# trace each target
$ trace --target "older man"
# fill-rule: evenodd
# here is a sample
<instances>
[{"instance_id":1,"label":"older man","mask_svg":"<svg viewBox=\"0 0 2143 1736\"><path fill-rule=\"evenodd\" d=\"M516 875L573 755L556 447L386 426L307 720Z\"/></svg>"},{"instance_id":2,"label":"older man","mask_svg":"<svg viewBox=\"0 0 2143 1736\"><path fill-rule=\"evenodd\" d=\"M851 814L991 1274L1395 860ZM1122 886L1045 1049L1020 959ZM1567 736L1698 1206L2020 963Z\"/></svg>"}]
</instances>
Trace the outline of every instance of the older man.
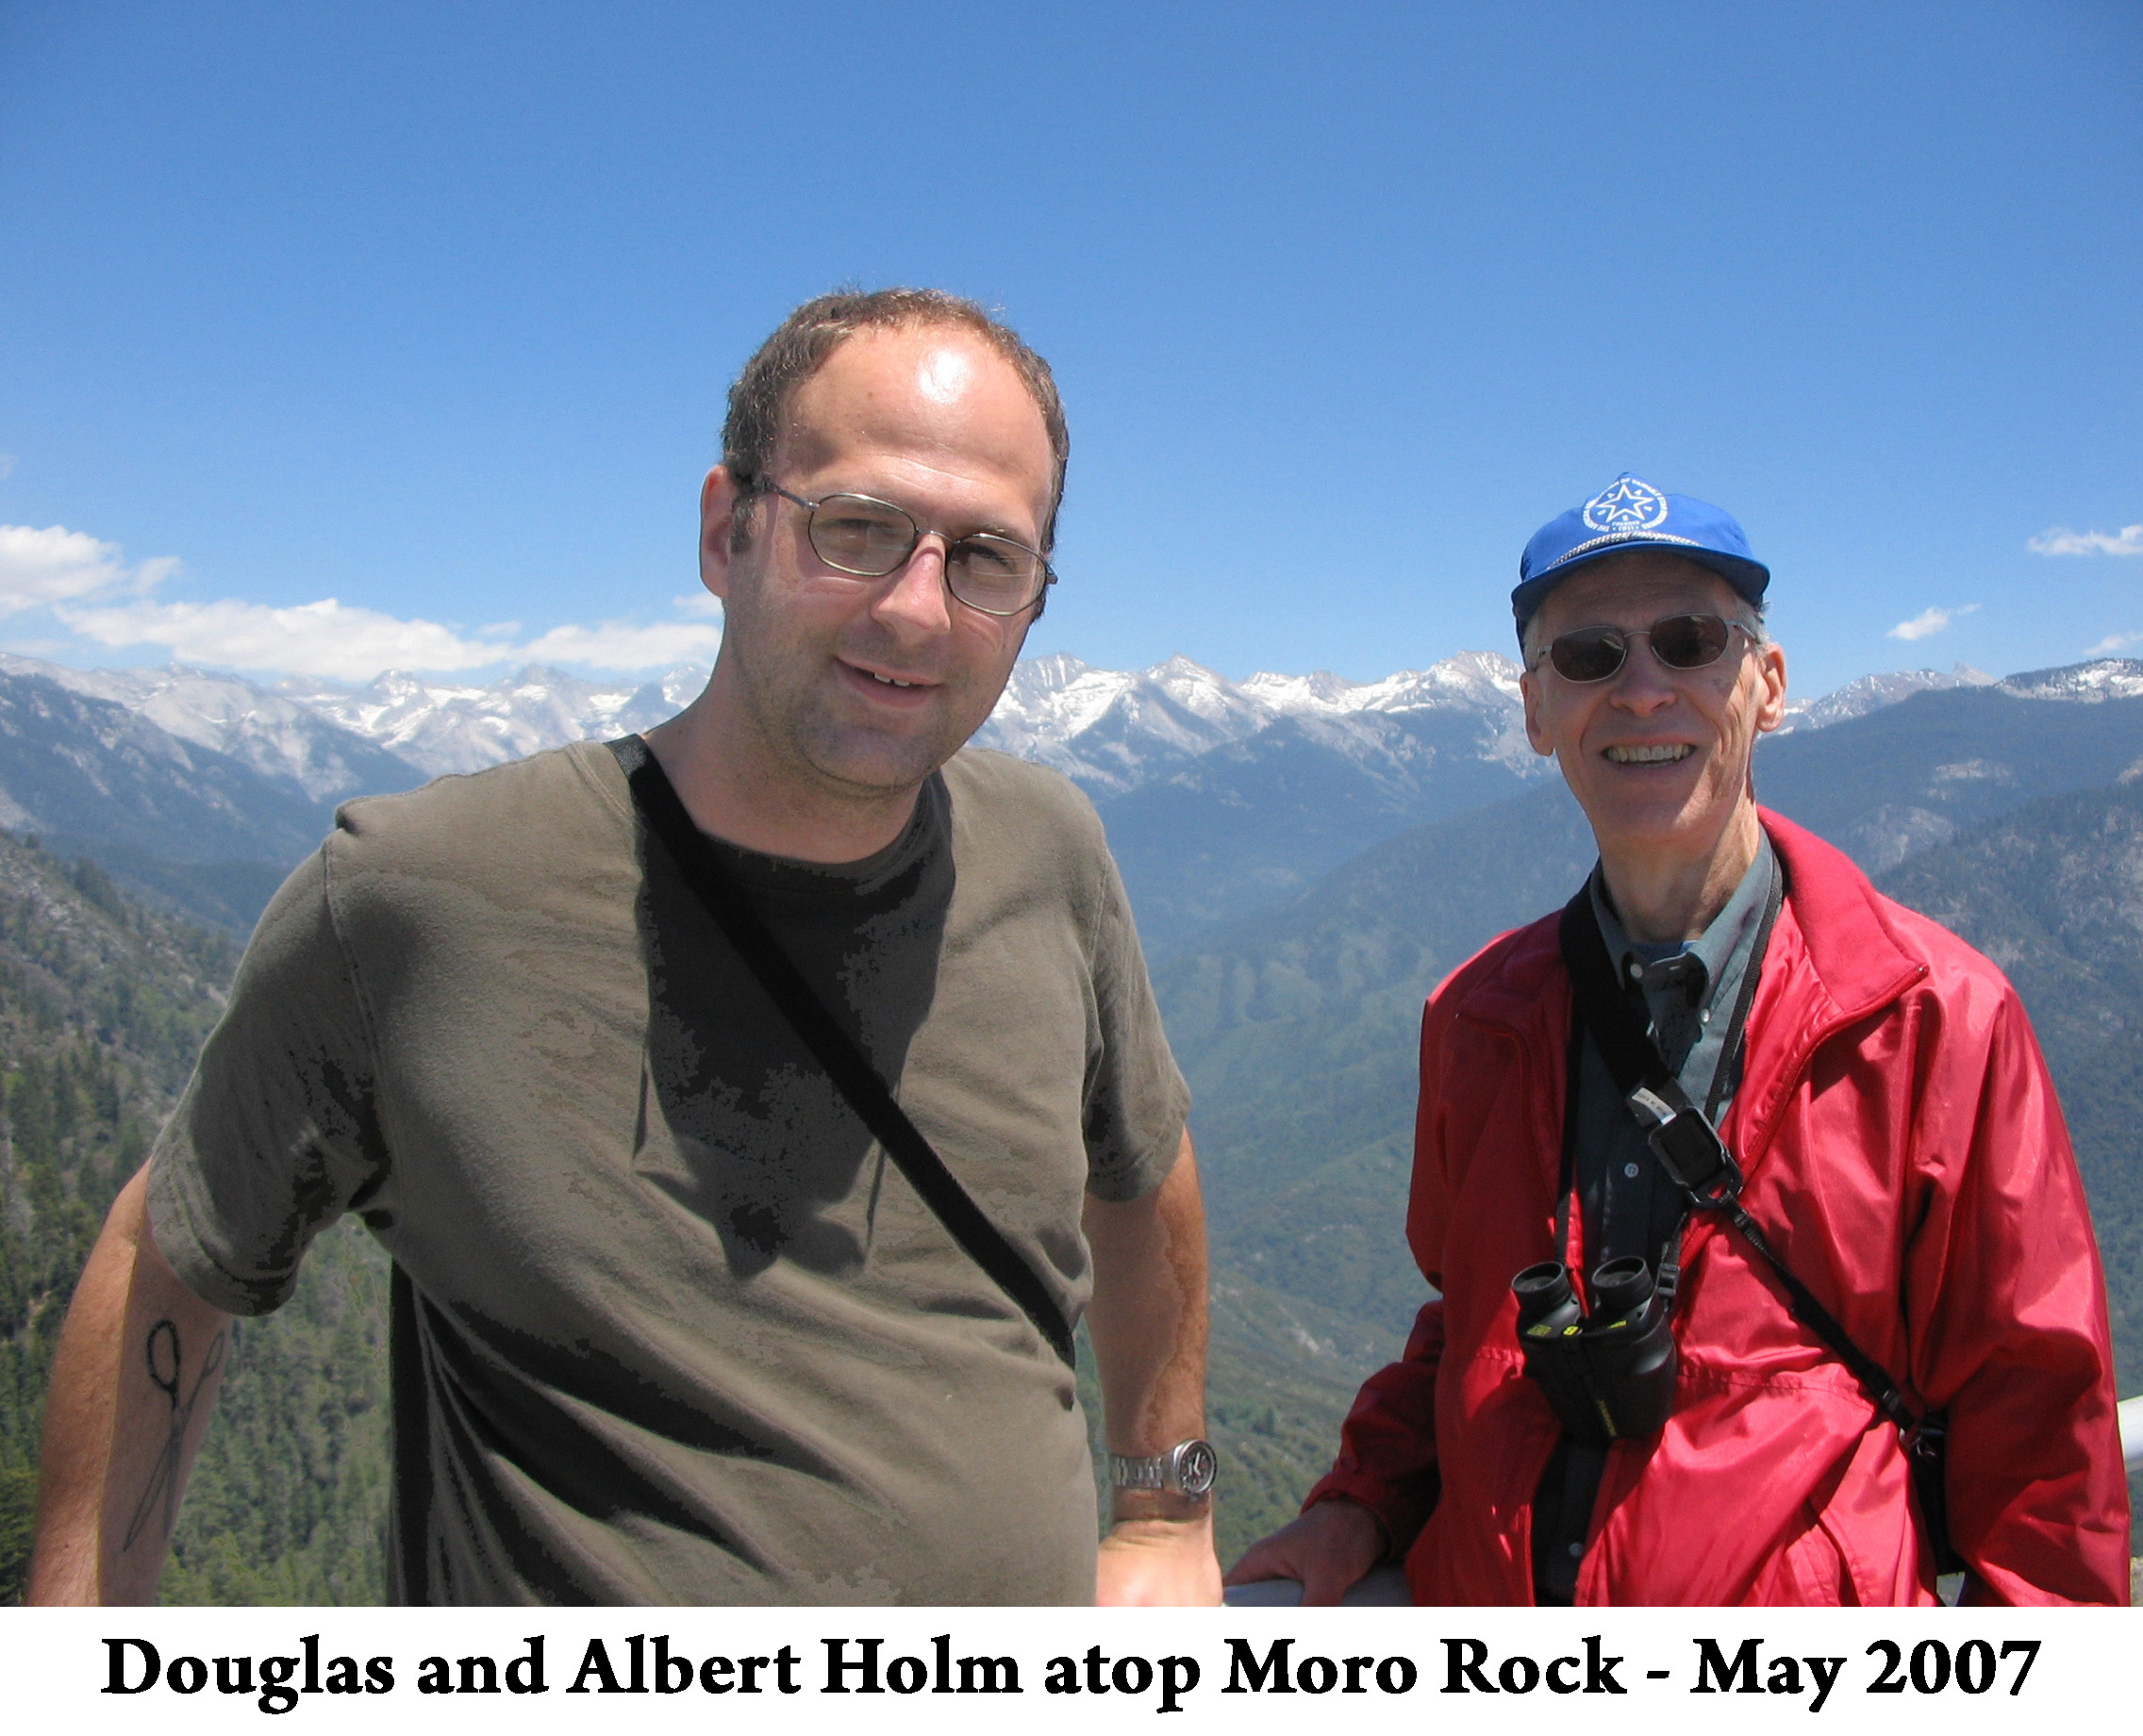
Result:
<instances>
[{"instance_id":1,"label":"older man","mask_svg":"<svg viewBox=\"0 0 2143 1736\"><path fill-rule=\"evenodd\" d=\"M1935 1599L1939 1541L1953 1548L1976 1601L2126 1603L2128 1529L2101 1269L2059 1108L2021 1006L1997 969L1944 930L1881 897L1839 852L1754 803L1752 751L1784 718L1786 662L1761 624L1768 573L1726 513L1627 475L1532 538L1515 594L1529 741L1555 760L1594 829L1600 866L1566 911L1497 940L1437 988L1425 1011L1409 1245L1432 1287L1403 1360L1370 1379L1346 1423L1339 1458L1292 1525L1251 1550L1230 1579L1300 1578L1309 1602L1331 1601L1380 1558L1402 1557L1418 1603L1917 1603Z\"/></svg>"},{"instance_id":2,"label":"older man","mask_svg":"<svg viewBox=\"0 0 2143 1736\"><path fill-rule=\"evenodd\" d=\"M229 1317L276 1307L314 1233L357 1212L395 1260L395 1588L407 1601L1052 1603L1097 1595L1094 1486L1071 1364L1072 1323L1087 1310L1107 1410L1119 1522L1099 1548L1098 1593L1109 1601L1216 1600L1202 1418L1203 1230L1182 1083L1163 1040L1128 910L1091 808L1053 773L962 746L990 712L1042 601L1068 446L1047 365L979 307L933 291L822 297L792 314L745 367L702 500L701 575L724 606L725 637L706 692L647 737L576 746L399 797L356 802L263 917L222 1022L147 1169L120 1198L73 1304L52 1387L33 1598L112 1602L149 1595L224 1359Z\"/></svg>"}]
</instances>

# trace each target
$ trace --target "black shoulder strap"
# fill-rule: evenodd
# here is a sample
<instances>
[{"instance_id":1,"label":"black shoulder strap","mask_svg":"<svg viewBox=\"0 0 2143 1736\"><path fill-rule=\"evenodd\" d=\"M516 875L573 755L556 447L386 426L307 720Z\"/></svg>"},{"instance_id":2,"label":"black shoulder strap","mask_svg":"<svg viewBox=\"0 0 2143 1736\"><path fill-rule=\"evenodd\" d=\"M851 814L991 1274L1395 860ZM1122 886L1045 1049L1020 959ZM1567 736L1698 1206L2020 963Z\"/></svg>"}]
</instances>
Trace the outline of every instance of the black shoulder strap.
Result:
<instances>
[{"instance_id":1,"label":"black shoulder strap","mask_svg":"<svg viewBox=\"0 0 2143 1736\"><path fill-rule=\"evenodd\" d=\"M431 1508L431 1470L426 1382L413 1283L398 1262L390 1264L390 1329L389 1345L393 1496L390 1518L390 1602L418 1607L434 1601L429 1579L429 1519Z\"/></svg>"},{"instance_id":2,"label":"black shoulder strap","mask_svg":"<svg viewBox=\"0 0 2143 1736\"><path fill-rule=\"evenodd\" d=\"M1669 1070L1640 1015L1617 981L1596 917L1588 884L1564 907L1559 934L1562 954L1572 984L1574 1009L1660 1162L1699 1210L1718 1211L1738 1232L1783 1286L1792 1314L1837 1356L1903 1436L1938 1564L1944 1572L1962 1567L1949 1542L1942 1493L1943 1419L1918 1412L1887 1371L1857 1347L1840 1323L1785 1264L1741 1201L1742 1175L1705 1113L1696 1107ZM1783 901L1783 874L1775 866L1767 908L1727 1037L1718 1078L1724 1080L1742 1042L1759 965Z\"/></svg>"},{"instance_id":3,"label":"black shoulder strap","mask_svg":"<svg viewBox=\"0 0 2143 1736\"><path fill-rule=\"evenodd\" d=\"M855 1112L963 1250L1015 1301L1069 1367L1076 1360L1072 1324L1035 1271L983 1213L892 1096L868 1058L836 1022L737 886L719 857L687 812L656 760L637 736L614 744L640 812L733 948Z\"/></svg>"}]
</instances>

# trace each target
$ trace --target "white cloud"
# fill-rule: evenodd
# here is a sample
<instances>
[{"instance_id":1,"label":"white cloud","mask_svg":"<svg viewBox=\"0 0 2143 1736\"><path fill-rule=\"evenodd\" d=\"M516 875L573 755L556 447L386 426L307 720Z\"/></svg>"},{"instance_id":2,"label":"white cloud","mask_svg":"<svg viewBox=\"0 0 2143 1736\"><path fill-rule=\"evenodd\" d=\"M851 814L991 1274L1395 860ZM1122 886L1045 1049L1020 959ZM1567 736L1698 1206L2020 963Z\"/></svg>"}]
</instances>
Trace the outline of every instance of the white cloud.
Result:
<instances>
[{"instance_id":1,"label":"white cloud","mask_svg":"<svg viewBox=\"0 0 2143 1736\"><path fill-rule=\"evenodd\" d=\"M198 603L141 601L115 606L62 606L55 612L75 634L108 647L154 646L168 648L176 660L353 681L368 680L387 668L446 672L479 668L516 655L511 642L468 637L446 626L421 620L404 620L331 599L279 608L228 600Z\"/></svg>"},{"instance_id":2,"label":"white cloud","mask_svg":"<svg viewBox=\"0 0 2143 1736\"><path fill-rule=\"evenodd\" d=\"M2083 653L2087 656L2096 656L2116 654L2138 643L2143 641L2143 632L2113 633Z\"/></svg>"},{"instance_id":3,"label":"white cloud","mask_svg":"<svg viewBox=\"0 0 2143 1736\"><path fill-rule=\"evenodd\" d=\"M57 525L42 529L0 523L0 616L97 593L126 588L146 591L176 570L178 563L170 557L147 561L131 572L122 565L120 546Z\"/></svg>"},{"instance_id":4,"label":"white cloud","mask_svg":"<svg viewBox=\"0 0 2143 1736\"><path fill-rule=\"evenodd\" d=\"M108 647L162 646L177 661L353 682L365 682L388 669L430 672L464 671L508 661L551 661L628 672L713 657L722 639L720 626L702 622L568 624L523 640L488 628L473 636L424 619L408 620L327 599L281 608L227 600L202 603L141 601L111 606L62 605L54 612L75 634Z\"/></svg>"},{"instance_id":5,"label":"white cloud","mask_svg":"<svg viewBox=\"0 0 2143 1736\"><path fill-rule=\"evenodd\" d=\"M520 622L502 622L470 631L424 620L401 618L331 598L283 608L231 600L164 603L147 594L179 568L176 559L159 558L126 568L119 546L58 525L42 529L0 524L0 618L40 607L79 637L108 648L160 647L177 660L247 670L363 682L389 669L450 673L512 661L546 661L628 672L712 658L722 642L720 602L703 592L672 600L679 614L697 618L647 623L617 621L556 626L524 640Z\"/></svg>"},{"instance_id":6,"label":"white cloud","mask_svg":"<svg viewBox=\"0 0 2143 1736\"><path fill-rule=\"evenodd\" d=\"M1886 636L1905 641L1915 641L1942 632L1956 620L1976 610L1980 605L1972 603L1951 610L1933 605L1920 614L1889 629Z\"/></svg>"},{"instance_id":7,"label":"white cloud","mask_svg":"<svg viewBox=\"0 0 2143 1736\"><path fill-rule=\"evenodd\" d=\"M710 662L721 645L721 627L704 622L671 622L643 625L606 621L594 626L570 625L550 629L516 651L515 656L538 662L567 662L623 671L703 660Z\"/></svg>"},{"instance_id":8,"label":"white cloud","mask_svg":"<svg viewBox=\"0 0 2143 1736\"><path fill-rule=\"evenodd\" d=\"M17 465L17 459L14 455L0 453L0 480L5 480L11 475Z\"/></svg>"},{"instance_id":9,"label":"white cloud","mask_svg":"<svg viewBox=\"0 0 2143 1736\"><path fill-rule=\"evenodd\" d=\"M2056 527L2031 538L2028 546L2033 552L2045 555L2076 555L2097 554L2118 555L2143 555L2143 522L2125 527L2117 535L2096 532L2078 533L2066 527Z\"/></svg>"}]
</instances>

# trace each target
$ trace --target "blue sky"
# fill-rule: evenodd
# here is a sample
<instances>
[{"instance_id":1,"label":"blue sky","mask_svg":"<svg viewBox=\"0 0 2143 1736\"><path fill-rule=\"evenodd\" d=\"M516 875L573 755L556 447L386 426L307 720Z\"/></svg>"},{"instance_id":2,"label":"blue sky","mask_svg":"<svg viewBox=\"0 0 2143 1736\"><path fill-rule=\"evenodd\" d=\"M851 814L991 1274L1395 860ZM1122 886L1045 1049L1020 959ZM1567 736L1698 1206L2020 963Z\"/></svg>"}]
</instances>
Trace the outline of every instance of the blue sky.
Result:
<instances>
[{"instance_id":1,"label":"blue sky","mask_svg":"<svg viewBox=\"0 0 2143 1736\"><path fill-rule=\"evenodd\" d=\"M2143 637L2143 8L2125 0L1915 4L912 7L7 0L0 37L0 646L82 663L201 662L357 677L377 664L465 669L497 652L613 667L705 654L715 622L694 606L693 502L736 367L791 303L839 283L931 282L1000 305L1058 369L1075 441L1056 597L1029 644L1123 668L1183 653L1229 673L1322 667L1363 679L1470 647L1509 649L1506 595L1525 537L1624 470L1736 510L1776 573L1774 620L1803 692L1872 670L1964 661L2006 673Z\"/></svg>"}]
</instances>

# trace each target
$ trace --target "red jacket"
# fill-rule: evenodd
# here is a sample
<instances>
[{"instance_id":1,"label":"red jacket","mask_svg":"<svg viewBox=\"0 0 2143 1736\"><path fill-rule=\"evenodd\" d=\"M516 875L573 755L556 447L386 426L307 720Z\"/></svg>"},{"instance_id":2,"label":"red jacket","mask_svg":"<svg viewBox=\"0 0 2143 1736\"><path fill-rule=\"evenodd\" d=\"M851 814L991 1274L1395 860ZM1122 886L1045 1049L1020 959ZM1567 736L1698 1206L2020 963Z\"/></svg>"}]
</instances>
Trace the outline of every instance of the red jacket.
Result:
<instances>
[{"instance_id":1,"label":"red jacket","mask_svg":"<svg viewBox=\"0 0 2143 1736\"><path fill-rule=\"evenodd\" d=\"M1944 929L1881 897L1847 858L1811 835L1765 813L1789 885L1750 1017L1744 1075L1721 1133L1747 1173L1746 1202L1786 1264L1872 1357L1948 1417L1952 1534L1985 1602L2128 1602L2128 1520L2101 1270L2058 1103L2020 1002L1997 968ZM1424 1013L1408 1243L1437 1299L1423 1307L1403 1360L1370 1378L1346 1422L1339 1458L1309 1499L1347 1496L1377 1513L1402 1549L1418 1604L1529 1603L1531 1501L1559 1429L1539 1389L1522 1376L1509 1279L1553 1248L1571 1000L1553 916L1496 940L1437 987ZM1935 1593L1897 1436L1847 1369L1790 1313L1777 1282L1736 1233L1700 1215L1685 1231L1676 1408L1660 1434L1611 1447L1576 1588L1580 1604L1930 1603Z\"/></svg>"}]
</instances>

